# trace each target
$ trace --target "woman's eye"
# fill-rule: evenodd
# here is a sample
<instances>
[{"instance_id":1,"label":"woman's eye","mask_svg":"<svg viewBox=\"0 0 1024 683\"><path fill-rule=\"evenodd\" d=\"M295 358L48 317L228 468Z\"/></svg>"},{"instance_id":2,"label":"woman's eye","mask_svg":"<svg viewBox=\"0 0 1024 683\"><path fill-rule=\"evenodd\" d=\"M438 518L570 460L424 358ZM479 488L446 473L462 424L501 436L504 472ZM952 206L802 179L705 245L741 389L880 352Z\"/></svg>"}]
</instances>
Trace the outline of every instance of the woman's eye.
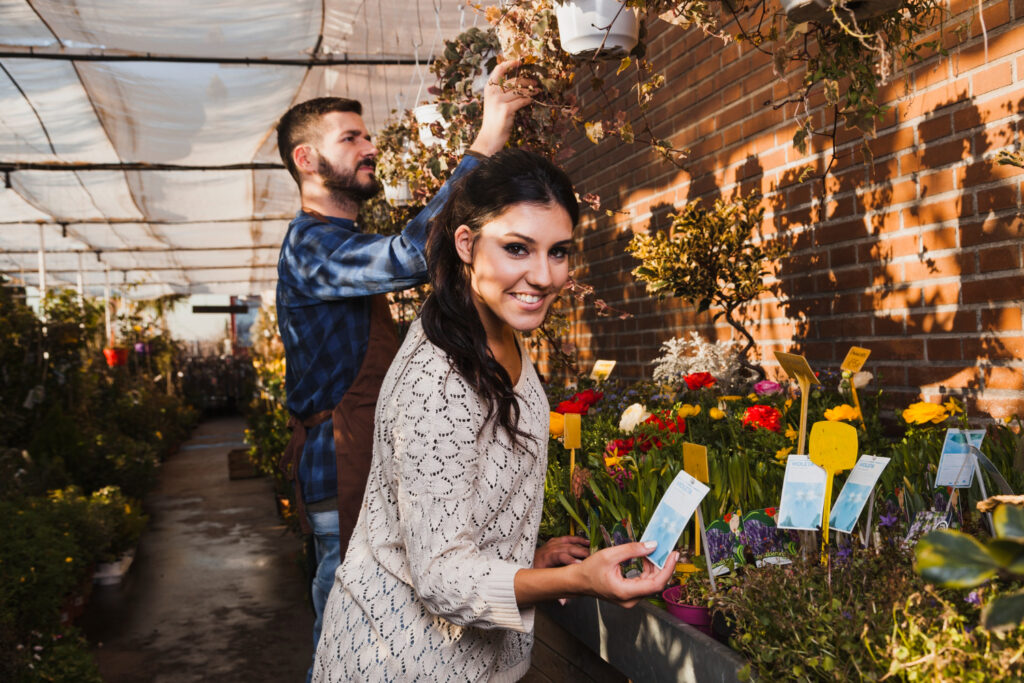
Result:
<instances>
[{"instance_id":1,"label":"woman's eye","mask_svg":"<svg viewBox=\"0 0 1024 683\"><path fill-rule=\"evenodd\" d=\"M569 256L569 252L568 248L564 247L555 247L549 252L552 258L559 260L565 259Z\"/></svg>"},{"instance_id":2,"label":"woman's eye","mask_svg":"<svg viewBox=\"0 0 1024 683\"><path fill-rule=\"evenodd\" d=\"M528 251L525 245L518 243L513 243L511 244L505 245L504 249L512 256L522 256L528 254Z\"/></svg>"}]
</instances>

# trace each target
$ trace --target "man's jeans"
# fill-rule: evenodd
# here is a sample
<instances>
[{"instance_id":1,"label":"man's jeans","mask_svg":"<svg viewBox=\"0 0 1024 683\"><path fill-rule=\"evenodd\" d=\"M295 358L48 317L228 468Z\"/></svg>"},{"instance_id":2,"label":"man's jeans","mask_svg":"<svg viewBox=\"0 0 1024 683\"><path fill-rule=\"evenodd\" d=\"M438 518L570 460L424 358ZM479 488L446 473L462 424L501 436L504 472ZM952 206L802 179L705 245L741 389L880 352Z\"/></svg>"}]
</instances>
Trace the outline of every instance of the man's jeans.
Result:
<instances>
[{"instance_id":1,"label":"man's jeans","mask_svg":"<svg viewBox=\"0 0 1024 683\"><path fill-rule=\"evenodd\" d=\"M327 599L334 582L335 573L340 563L339 517L336 510L309 513L309 520L313 530L317 565L316 573L313 579L311 589L315 618L313 634L314 656L323 625L323 615ZM307 674L307 683L312 679L312 665Z\"/></svg>"}]
</instances>

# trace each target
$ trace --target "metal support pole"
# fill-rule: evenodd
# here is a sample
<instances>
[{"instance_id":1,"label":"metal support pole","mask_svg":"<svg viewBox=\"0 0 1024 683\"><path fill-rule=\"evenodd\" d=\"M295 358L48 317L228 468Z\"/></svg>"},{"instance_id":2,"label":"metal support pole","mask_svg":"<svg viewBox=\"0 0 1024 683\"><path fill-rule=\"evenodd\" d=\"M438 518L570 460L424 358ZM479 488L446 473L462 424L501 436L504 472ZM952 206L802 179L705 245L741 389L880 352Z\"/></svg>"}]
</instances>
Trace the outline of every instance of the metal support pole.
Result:
<instances>
[{"instance_id":1,"label":"metal support pole","mask_svg":"<svg viewBox=\"0 0 1024 683\"><path fill-rule=\"evenodd\" d=\"M82 257L82 253L78 251L77 258L77 263L78 267L77 274L77 286L80 309L80 311L84 313L84 278Z\"/></svg>"},{"instance_id":2,"label":"metal support pole","mask_svg":"<svg viewBox=\"0 0 1024 683\"><path fill-rule=\"evenodd\" d=\"M40 307L42 305L46 295L47 284L46 281L45 246L44 226L40 225L39 230L38 272L39 282Z\"/></svg>"},{"instance_id":3,"label":"metal support pole","mask_svg":"<svg viewBox=\"0 0 1024 683\"><path fill-rule=\"evenodd\" d=\"M113 346L110 307L110 277L109 266L105 270L104 304L105 320L105 327L107 344L108 348Z\"/></svg>"}]
</instances>

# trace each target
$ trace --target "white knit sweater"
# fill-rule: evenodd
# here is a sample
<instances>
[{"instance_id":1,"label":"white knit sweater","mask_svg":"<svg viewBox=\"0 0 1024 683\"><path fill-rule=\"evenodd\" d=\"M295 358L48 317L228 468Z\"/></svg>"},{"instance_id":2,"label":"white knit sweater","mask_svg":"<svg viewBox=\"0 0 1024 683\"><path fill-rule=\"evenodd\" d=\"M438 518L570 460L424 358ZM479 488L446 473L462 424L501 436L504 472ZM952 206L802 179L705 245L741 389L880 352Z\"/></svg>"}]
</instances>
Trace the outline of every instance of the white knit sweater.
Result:
<instances>
[{"instance_id":1,"label":"white knit sweater","mask_svg":"<svg viewBox=\"0 0 1024 683\"><path fill-rule=\"evenodd\" d=\"M538 377L524 352L521 378L515 388L521 412L520 427L534 438L515 450L506 431L480 430L485 417L479 397L451 365L444 352L429 342L417 320L410 330L383 383L376 411L374 453L361 513L326 606L313 679L320 682L377 681L516 681L528 671L533 638L533 610L517 607L513 583L515 572L532 564L542 509L549 408Z\"/></svg>"}]
</instances>

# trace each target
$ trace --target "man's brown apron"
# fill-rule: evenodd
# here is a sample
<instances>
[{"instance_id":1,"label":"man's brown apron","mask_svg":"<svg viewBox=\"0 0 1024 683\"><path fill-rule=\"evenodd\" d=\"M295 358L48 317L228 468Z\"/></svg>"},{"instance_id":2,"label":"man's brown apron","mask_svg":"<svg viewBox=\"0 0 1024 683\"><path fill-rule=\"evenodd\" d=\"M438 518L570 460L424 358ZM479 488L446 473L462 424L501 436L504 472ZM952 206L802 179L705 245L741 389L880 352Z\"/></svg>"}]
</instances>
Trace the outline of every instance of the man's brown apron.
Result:
<instances>
[{"instance_id":1,"label":"man's brown apron","mask_svg":"<svg viewBox=\"0 0 1024 683\"><path fill-rule=\"evenodd\" d=\"M292 435L281 461L281 466L287 478L294 481L298 515L304 533L311 533L302 494L302 487L297 474L307 429L332 419L337 469L340 557L344 558L348 543L358 518L372 457L375 406L384 377L398 350L398 339L385 294L371 297L370 329L366 352L358 374L338 405L331 410L321 411L303 420L291 417L288 423Z\"/></svg>"}]
</instances>

